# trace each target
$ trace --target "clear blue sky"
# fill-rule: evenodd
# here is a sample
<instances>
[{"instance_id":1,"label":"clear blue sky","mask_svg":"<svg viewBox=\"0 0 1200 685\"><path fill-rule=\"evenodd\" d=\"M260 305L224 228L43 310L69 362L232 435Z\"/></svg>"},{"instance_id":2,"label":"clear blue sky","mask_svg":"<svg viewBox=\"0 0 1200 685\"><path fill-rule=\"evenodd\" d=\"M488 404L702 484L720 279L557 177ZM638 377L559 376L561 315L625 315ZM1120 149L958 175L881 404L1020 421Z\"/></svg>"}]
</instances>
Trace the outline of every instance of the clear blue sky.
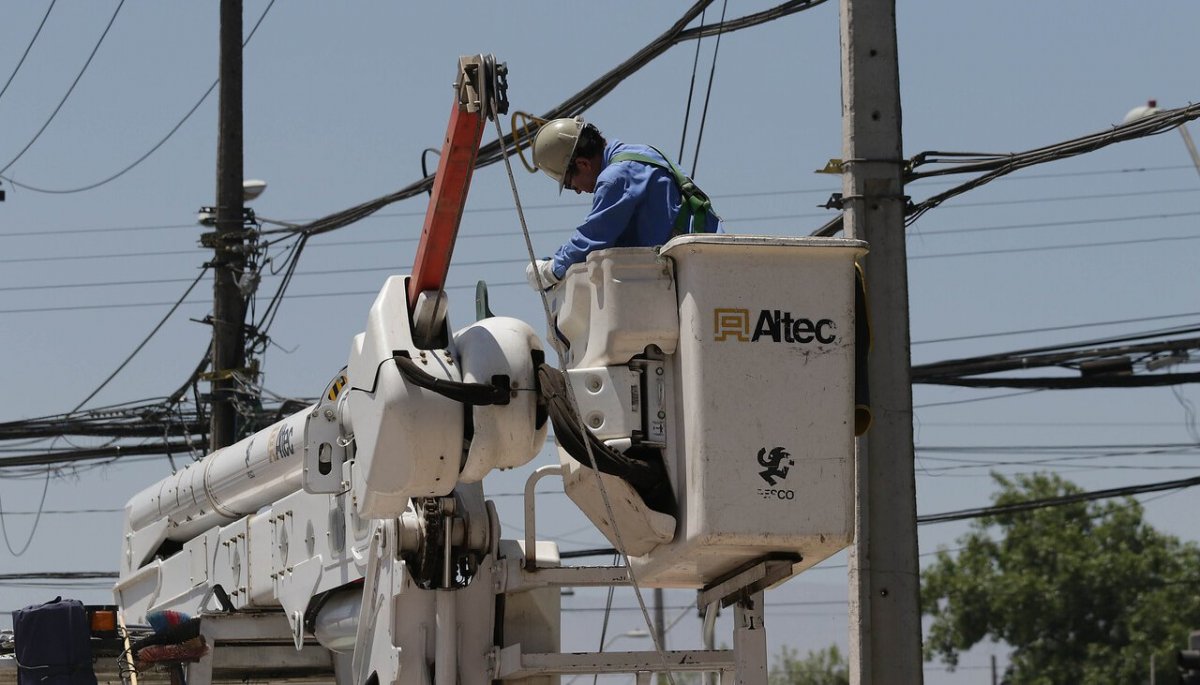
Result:
<instances>
[{"instance_id":1,"label":"clear blue sky","mask_svg":"<svg viewBox=\"0 0 1200 685\"><path fill-rule=\"evenodd\" d=\"M253 207L264 217L311 219L393 191L419 178L421 149L441 145L458 54L490 52L509 64L512 107L538 113L560 102L664 31L687 8L687 3L319 3L277 2L245 51L245 172L271 185ZM1177 133L1171 133L1037 168L973 191L929 213L909 231L913 359L919 363L1194 323L1199 316L931 344L944 338L1200 312L1196 274L1200 180ZM122 178L91 191L57 196L11 188L0 212L0 336L6 392L0 395L0 421L68 411L110 374L182 293L209 254L197 247L196 209L215 200L216 95L153 155ZM1150 97L1173 107L1195 100L1200 4L1182 1L1145 3L1033 2L983 3L929 0L897 3L906 155L925 150L1015 152L1105 129ZM819 206L840 180L811 173L841 151L837 4L722 37L696 175L734 232L805 235L832 216ZM66 190L103 179L143 155L179 121L217 76L217 3L128 1L56 120L5 174L27 185ZM951 470L938 458L993 459L988 455L922 453L922 447L1196 442L1195 388L1045 392L977 401L1010 393L916 387L918 512L931 513L987 504L993 489L986 467ZM408 269L426 204L420 197L311 242L271 334L277 344L266 356L266 387L282 396L315 396L339 368L385 274ZM0 167L16 156L46 121L85 61L118 4L64 0L56 6L22 68L0 100ZM520 283L493 288L493 308L542 326L537 300L523 284L523 249L506 174L500 164L476 173L450 284ZM678 153L695 47L685 43L635 74L586 114L610 136ZM209 329L192 321L209 312L211 285L207 280L137 358L89 407L162 396L186 379L208 343ZM808 649L846 641L844 558L839 557L772 592L767 618L772 642ZM116 569L120 513L44 515L26 555L0 550L5 572ZM53 511L121 508L131 495L170 472L164 459L61 472L50 484L45 507ZM1058 470L1087 489L1182 478L1200 470L1192 454L1088 459ZM586 197L556 196L551 182L518 169L518 184L539 252L547 255L586 212ZM8 79L49 4L9 3L0 26L0 79ZM541 531L567 549L602 545L602 539L561 495L546 495ZM1153 525L1195 540L1196 491L1144 498ZM4 510L36 511L43 481L0 479ZM979 682L996 647L974 650L956 675L928 666L929 683ZM704 40L684 166L691 168L714 40ZM922 526L921 553L952 546L966 525ZM0 587L0 609L10 610L54 595L52 589ZM13 548L23 546L34 517L9 514L3 521ZM522 531L518 499L498 497L508 536ZM470 290L454 290L451 317L460 324L474 317ZM528 469L488 480L490 493L517 493ZM690 615L670 635L672 647L695 644L699 625ZM1147 243L955 256L949 254L1138 240ZM582 592L563 599L566 608L602 606L603 594ZM616 612L609 634L640 626L637 612ZM572 627L568 645L593 648L596 632ZM107 600L106 589L62 589L91 603ZM772 3L733 1L727 16L742 16ZM909 187L917 200L947 187L931 182ZM256 0L246 4L247 31L267 5ZM670 591L667 604L683 607L693 594ZM1004 473L1032 471L1032 465L994 467ZM1010 227L956 235L941 230Z\"/></svg>"}]
</instances>

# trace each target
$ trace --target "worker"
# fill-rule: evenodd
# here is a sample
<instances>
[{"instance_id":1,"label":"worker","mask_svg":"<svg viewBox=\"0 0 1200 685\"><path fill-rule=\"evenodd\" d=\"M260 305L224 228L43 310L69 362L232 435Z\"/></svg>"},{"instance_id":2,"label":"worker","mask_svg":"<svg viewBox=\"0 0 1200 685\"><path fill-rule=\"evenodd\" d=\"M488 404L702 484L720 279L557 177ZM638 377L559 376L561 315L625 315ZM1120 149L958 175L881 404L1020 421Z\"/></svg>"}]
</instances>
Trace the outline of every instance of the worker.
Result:
<instances>
[{"instance_id":1,"label":"worker","mask_svg":"<svg viewBox=\"0 0 1200 685\"><path fill-rule=\"evenodd\" d=\"M641 247L662 245L676 235L697 232L721 232L720 219L712 210L708 197L657 149L646 145L626 144L618 140L607 141L596 126L576 117L551 120L538 130L533 143L533 164L558 183L560 194L564 188L594 194L591 211L569 240L556 251L552 258L539 260L527 267L527 276L534 289L550 288L562 279L570 266L583 261L590 252L611 247Z\"/></svg>"}]
</instances>

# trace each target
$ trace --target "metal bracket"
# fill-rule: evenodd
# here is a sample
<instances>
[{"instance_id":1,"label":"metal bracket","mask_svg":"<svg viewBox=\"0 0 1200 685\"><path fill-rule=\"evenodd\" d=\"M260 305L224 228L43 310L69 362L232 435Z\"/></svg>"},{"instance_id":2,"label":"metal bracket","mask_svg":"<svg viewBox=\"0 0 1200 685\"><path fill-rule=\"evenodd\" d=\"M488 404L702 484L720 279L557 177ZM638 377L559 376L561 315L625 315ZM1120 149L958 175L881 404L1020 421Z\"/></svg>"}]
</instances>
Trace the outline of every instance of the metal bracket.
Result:
<instances>
[{"instance_id":1,"label":"metal bracket","mask_svg":"<svg viewBox=\"0 0 1200 685\"><path fill-rule=\"evenodd\" d=\"M575 653L521 653L520 643L497 650L494 657L495 667L494 679L512 680L541 675L575 674L651 673L669 671L673 673L715 671L723 673L732 673L737 662L733 650L685 650L625 652ZM664 661L670 666L664 668Z\"/></svg>"},{"instance_id":2,"label":"metal bracket","mask_svg":"<svg viewBox=\"0 0 1200 685\"><path fill-rule=\"evenodd\" d=\"M843 160L836 158L831 158L822 169L814 170L814 173L839 175L843 173Z\"/></svg>"},{"instance_id":3,"label":"metal bracket","mask_svg":"<svg viewBox=\"0 0 1200 685\"><path fill-rule=\"evenodd\" d=\"M772 555L749 563L715 581L697 592L697 606L704 607L720 602L722 607L727 607L740 600L771 587L795 574L795 566L801 562L803 558L798 554L793 555Z\"/></svg>"},{"instance_id":4,"label":"metal bracket","mask_svg":"<svg viewBox=\"0 0 1200 685\"><path fill-rule=\"evenodd\" d=\"M421 349L435 349L439 347L445 347L444 342L446 320L448 308L448 299L444 290L424 291L419 294L412 309L412 335L414 343Z\"/></svg>"},{"instance_id":5,"label":"metal bracket","mask_svg":"<svg viewBox=\"0 0 1200 685\"><path fill-rule=\"evenodd\" d=\"M459 57L459 75L455 85L460 106L468 113L480 112L484 117L495 120L498 115L508 112L507 85L507 67L505 63L496 63L494 55L467 55Z\"/></svg>"},{"instance_id":6,"label":"metal bracket","mask_svg":"<svg viewBox=\"0 0 1200 685\"><path fill-rule=\"evenodd\" d=\"M303 487L306 492L313 493L338 494L344 491L342 480L342 466L348 458L347 445L342 439L343 430L340 419L339 400L348 382L345 367L328 384L318 403L310 411L309 420L305 421Z\"/></svg>"}]
</instances>

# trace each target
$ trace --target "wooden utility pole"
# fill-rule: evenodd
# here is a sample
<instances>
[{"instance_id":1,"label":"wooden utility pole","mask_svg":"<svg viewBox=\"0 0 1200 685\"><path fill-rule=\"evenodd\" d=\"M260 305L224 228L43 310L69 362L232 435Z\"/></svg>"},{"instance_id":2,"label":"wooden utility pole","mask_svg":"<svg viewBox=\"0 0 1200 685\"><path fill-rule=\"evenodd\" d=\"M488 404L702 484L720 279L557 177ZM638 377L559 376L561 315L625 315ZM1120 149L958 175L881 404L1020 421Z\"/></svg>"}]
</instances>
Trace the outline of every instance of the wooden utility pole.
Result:
<instances>
[{"instance_id":1,"label":"wooden utility pole","mask_svg":"<svg viewBox=\"0 0 1200 685\"><path fill-rule=\"evenodd\" d=\"M243 207L242 62L242 0L220 0L220 66L218 145L216 191L216 237L215 244L211 398L210 451L232 444L237 436L237 414L232 395L235 386L230 374L244 365L244 338L245 298L239 287L245 265Z\"/></svg>"},{"instance_id":2,"label":"wooden utility pole","mask_svg":"<svg viewBox=\"0 0 1200 685\"><path fill-rule=\"evenodd\" d=\"M923 682L919 601L909 332L900 97L895 20L895 0L840 0L841 20L843 131L843 192L845 236L869 241L870 251L864 262L872 339L867 376L875 423L856 443L856 537L850 564L850 676L854 685L913 685Z\"/></svg>"}]
</instances>

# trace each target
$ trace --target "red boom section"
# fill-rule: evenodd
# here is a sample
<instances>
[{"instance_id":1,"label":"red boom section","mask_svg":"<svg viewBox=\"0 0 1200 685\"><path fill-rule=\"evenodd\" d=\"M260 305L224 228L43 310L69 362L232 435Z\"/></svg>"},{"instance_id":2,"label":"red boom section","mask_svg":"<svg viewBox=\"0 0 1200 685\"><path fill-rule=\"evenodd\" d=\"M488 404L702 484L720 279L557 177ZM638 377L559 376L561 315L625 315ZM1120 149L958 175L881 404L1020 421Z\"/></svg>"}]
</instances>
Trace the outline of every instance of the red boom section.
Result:
<instances>
[{"instance_id":1,"label":"red boom section","mask_svg":"<svg viewBox=\"0 0 1200 685\"><path fill-rule=\"evenodd\" d=\"M444 287L475 164L486 119L479 111L469 112L456 101L452 110L445 141L442 150L407 293L410 310L415 305L417 296L423 291L438 291Z\"/></svg>"}]
</instances>

